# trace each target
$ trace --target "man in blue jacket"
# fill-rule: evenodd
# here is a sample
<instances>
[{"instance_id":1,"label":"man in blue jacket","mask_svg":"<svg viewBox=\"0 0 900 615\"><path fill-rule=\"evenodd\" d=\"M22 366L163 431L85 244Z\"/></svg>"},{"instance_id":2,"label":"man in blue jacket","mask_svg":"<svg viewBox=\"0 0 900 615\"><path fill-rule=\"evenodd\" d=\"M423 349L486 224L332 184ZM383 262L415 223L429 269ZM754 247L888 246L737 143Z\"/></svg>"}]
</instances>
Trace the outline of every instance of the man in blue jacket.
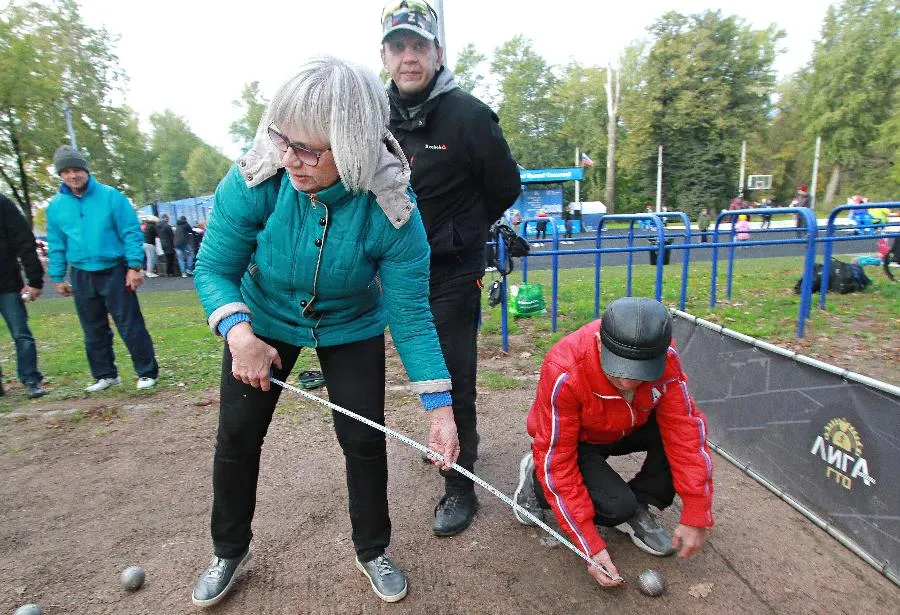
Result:
<instances>
[{"instance_id":1,"label":"man in blue jacket","mask_svg":"<svg viewBox=\"0 0 900 615\"><path fill-rule=\"evenodd\" d=\"M452 379L452 404L460 444L459 465L472 472L477 457L476 392L477 339L485 249L489 228L514 203L521 190L519 171L499 124L498 117L488 106L458 86L451 71L444 67L436 13L424 0L391 0L382 15L382 61L392 78L387 90L390 103L390 130L399 142L412 168L411 181L431 249L430 272L430 305L446 364ZM454 470L441 470L445 478L445 492L435 510L433 529L436 536L454 536L469 526L478 506L472 482Z\"/></svg>"},{"instance_id":2,"label":"man in blue jacket","mask_svg":"<svg viewBox=\"0 0 900 615\"><path fill-rule=\"evenodd\" d=\"M143 281L143 239L138 218L127 198L119 191L94 179L84 156L71 146L63 145L54 154L54 166L64 182L46 210L49 251L49 275L57 291L64 296L74 296L77 313L83 330L87 356L95 383L86 388L86 392L97 392L121 383L114 360L113 337L108 321L110 314L131 356L134 368L138 375L137 389L147 389L155 386L158 376L158 367L151 338L146 328L136 294ZM64 279L71 265L70 284Z\"/></svg>"}]
</instances>

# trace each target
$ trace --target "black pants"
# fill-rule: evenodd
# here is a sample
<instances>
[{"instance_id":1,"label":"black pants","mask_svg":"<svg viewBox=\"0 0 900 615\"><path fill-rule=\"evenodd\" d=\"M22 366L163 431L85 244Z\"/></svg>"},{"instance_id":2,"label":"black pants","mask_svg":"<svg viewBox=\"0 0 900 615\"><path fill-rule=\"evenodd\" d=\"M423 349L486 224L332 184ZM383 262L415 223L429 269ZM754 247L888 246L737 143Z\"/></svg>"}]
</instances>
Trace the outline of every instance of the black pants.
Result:
<instances>
[{"instance_id":1,"label":"black pants","mask_svg":"<svg viewBox=\"0 0 900 615\"><path fill-rule=\"evenodd\" d=\"M219 425L213 467L213 483L214 497L211 520L211 529L215 554L220 557L235 557L244 552L252 538L251 524L255 508L261 448L282 388L274 384L268 393L234 379L231 372L232 356L226 343L222 363ZM384 552L390 541L391 528L387 498L387 454L384 434L340 413L332 412L335 430L345 457L346 475L353 543L360 562L370 561ZM363 341L316 350L326 382L330 401L380 424L384 424L385 348L384 334ZM299 347L268 339L263 340L278 350L283 368L274 370L274 377L284 380L291 371L300 351Z\"/></svg>"},{"instance_id":2,"label":"black pants","mask_svg":"<svg viewBox=\"0 0 900 615\"><path fill-rule=\"evenodd\" d=\"M602 526L611 527L627 521L634 513L638 504L652 505L661 510L671 505L675 494L669 463L664 451L655 413L646 424L620 441L608 445L581 443L578 447L578 466L595 508L595 523ZM627 483L607 462L608 456L618 456L646 450L647 455L642 468L634 478ZM534 483L538 501L542 508L550 508L536 476Z\"/></svg>"},{"instance_id":3,"label":"black pants","mask_svg":"<svg viewBox=\"0 0 900 615\"><path fill-rule=\"evenodd\" d=\"M181 272L176 272L176 254L173 249L173 251L164 253L166 264L166 274L169 276L174 276Z\"/></svg>"},{"instance_id":4,"label":"black pants","mask_svg":"<svg viewBox=\"0 0 900 615\"><path fill-rule=\"evenodd\" d=\"M146 328L136 294L126 288L126 267L124 263L108 269L99 271L86 271L72 267L70 276L76 310L84 333L85 348L92 375L95 379L114 378L118 376L113 348L113 334L108 322L110 314L130 354L135 372L141 377L157 378L159 371L151 338Z\"/></svg>"},{"instance_id":5,"label":"black pants","mask_svg":"<svg viewBox=\"0 0 900 615\"><path fill-rule=\"evenodd\" d=\"M441 283L431 283L430 305L445 362L451 375L453 408L460 446L460 452L457 464L471 472L477 459L479 437L477 433L476 399L477 337L480 315L480 280L459 279ZM446 494L461 494L471 492L474 488L472 481L453 470L443 471Z\"/></svg>"}]
</instances>

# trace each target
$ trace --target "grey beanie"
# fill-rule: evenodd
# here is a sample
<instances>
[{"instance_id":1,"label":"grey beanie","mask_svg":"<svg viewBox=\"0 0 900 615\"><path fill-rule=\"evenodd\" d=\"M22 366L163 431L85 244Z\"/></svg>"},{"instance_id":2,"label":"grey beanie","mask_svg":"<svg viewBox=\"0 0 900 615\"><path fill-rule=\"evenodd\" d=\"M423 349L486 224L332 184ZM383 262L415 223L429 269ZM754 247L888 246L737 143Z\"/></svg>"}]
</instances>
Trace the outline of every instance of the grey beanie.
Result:
<instances>
[{"instance_id":1,"label":"grey beanie","mask_svg":"<svg viewBox=\"0 0 900 615\"><path fill-rule=\"evenodd\" d=\"M60 174L65 168L75 168L82 169L90 173L90 171L87 159L76 149L69 145L62 145L55 152L53 158L53 163L57 173Z\"/></svg>"}]
</instances>

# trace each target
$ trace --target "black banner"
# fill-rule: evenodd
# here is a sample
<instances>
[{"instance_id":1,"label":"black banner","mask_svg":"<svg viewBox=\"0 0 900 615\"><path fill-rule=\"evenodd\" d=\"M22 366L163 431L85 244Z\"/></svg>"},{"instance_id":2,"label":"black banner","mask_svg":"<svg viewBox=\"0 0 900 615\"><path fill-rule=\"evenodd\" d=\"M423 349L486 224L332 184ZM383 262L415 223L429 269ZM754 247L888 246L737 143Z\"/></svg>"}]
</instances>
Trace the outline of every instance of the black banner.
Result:
<instances>
[{"instance_id":1,"label":"black banner","mask_svg":"<svg viewBox=\"0 0 900 615\"><path fill-rule=\"evenodd\" d=\"M897 387L849 374L837 374L837 369L728 331L711 323L677 313L674 322L674 334L690 383L691 394L709 419L710 442L786 494L826 524L840 531L893 581L900 578L900 400Z\"/></svg>"}]
</instances>

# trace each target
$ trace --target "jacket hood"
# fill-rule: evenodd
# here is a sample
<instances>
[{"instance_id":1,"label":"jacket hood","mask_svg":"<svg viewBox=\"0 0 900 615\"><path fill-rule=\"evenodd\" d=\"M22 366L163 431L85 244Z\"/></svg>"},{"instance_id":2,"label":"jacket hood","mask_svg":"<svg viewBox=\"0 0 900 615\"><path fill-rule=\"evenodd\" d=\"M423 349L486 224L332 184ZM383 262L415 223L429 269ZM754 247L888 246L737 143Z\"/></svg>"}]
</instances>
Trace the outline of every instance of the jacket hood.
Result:
<instances>
[{"instance_id":1,"label":"jacket hood","mask_svg":"<svg viewBox=\"0 0 900 615\"><path fill-rule=\"evenodd\" d=\"M408 192L411 170L408 162L399 144L391 133L386 129L377 169L371 181L370 192L374 194L379 205L394 227L399 229L410 217L414 205ZM237 161L240 172L247 186L251 188L260 184L273 176L283 167L280 153L268 137L267 130L268 123L264 121L260 124L252 148Z\"/></svg>"}]
</instances>

